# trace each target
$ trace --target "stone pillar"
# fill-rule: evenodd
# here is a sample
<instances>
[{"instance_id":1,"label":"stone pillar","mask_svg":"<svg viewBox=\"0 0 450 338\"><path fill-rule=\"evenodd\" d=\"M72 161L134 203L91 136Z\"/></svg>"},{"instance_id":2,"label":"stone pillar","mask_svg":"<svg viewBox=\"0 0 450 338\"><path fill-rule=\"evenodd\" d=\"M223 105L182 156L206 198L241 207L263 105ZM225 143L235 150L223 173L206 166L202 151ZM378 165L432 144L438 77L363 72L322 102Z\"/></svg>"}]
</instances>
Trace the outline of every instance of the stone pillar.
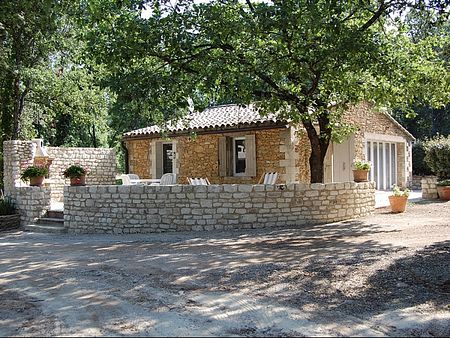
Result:
<instances>
[{"instance_id":1,"label":"stone pillar","mask_svg":"<svg viewBox=\"0 0 450 338\"><path fill-rule=\"evenodd\" d=\"M429 177L424 177L421 182L422 188L422 197L425 199L436 199L438 198L437 187L436 185L437 181L437 177L431 176L427 176Z\"/></svg>"},{"instance_id":2,"label":"stone pillar","mask_svg":"<svg viewBox=\"0 0 450 338\"><path fill-rule=\"evenodd\" d=\"M21 171L33 164L34 153L36 145L29 141L20 141L14 140L12 141L4 141L3 145L4 167L4 183L5 195L13 197L15 196L15 187L27 186L21 181L20 177Z\"/></svg>"}]
</instances>

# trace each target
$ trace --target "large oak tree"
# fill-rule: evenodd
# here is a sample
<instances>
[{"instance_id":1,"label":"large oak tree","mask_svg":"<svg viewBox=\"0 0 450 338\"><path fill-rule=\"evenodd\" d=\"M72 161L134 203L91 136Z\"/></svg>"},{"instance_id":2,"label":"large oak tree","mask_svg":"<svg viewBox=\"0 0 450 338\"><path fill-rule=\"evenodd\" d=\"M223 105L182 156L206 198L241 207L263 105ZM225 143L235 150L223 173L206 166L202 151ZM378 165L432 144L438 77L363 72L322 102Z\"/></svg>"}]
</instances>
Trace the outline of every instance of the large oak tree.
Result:
<instances>
[{"instance_id":1,"label":"large oak tree","mask_svg":"<svg viewBox=\"0 0 450 338\"><path fill-rule=\"evenodd\" d=\"M282 116L302 125L306 130L311 146L310 166L312 182L322 182L324 157L331 141L349 130L341 120L342 112L350 106L364 100L385 107L406 107L419 96L436 104L448 99L449 87L448 66L440 56L448 37L436 35L413 42L402 19L405 12L412 7L433 12L433 19L446 14L446 1L396 0L354 0L218 1L201 2L189 1L102 1L87 1L82 23L90 27L86 32L92 52L100 63L105 64L109 75L107 84L118 93L118 102L126 102L132 113L143 112L155 121L168 119L182 115L187 109L189 99L198 110L211 103L232 102L243 104L257 102L262 114L276 111Z\"/></svg>"}]
</instances>

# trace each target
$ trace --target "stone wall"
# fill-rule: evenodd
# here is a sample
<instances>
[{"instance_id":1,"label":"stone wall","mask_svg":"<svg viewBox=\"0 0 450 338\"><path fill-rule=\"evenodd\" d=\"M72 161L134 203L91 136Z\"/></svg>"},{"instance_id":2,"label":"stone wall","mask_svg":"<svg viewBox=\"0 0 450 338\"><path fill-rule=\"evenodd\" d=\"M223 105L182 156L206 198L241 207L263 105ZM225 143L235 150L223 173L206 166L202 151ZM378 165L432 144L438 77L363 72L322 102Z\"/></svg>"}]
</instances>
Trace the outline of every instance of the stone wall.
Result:
<instances>
[{"instance_id":1,"label":"stone wall","mask_svg":"<svg viewBox=\"0 0 450 338\"><path fill-rule=\"evenodd\" d=\"M338 221L366 215L373 212L375 204L374 183L349 183L267 185L221 185L199 186L178 185L172 186L101 186L65 187L64 193L65 205L64 219L65 225L71 233L144 233L174 231L200 231L274 227L297 226Z\"/></svg>"},{"instance_id":2,"label":"stone wall","mask_svg":"<svg viewBox=\"0 0 450 338\"><path fill-rule=\"evenodd\" d=\"M62 201L63 197L63 186L70 184L69 179L65 179L62 174L66 167L70 166L71 164L78 163L85 167L89 170L86 180L87 184L92 185L107 184L115 184L115 177L117 173L115 150L107 148L70 148L46 147L49 157L53 159L49 172L49 176L44 183L46 186L50 187L52 200L58 201ZM5 141L3 146L4 156L4 180L5 194L12 197L16 194L15 189L19 187L29 186L20 180L20 175L23 170L34 163L35 145L30 141Z\"/></svg>"},{"instance_id":3,"label":"stone wall","mask_svg":"<svg viewBox=\"0 0 450 338\"><path fill-rule=\"evenodd\" d=\"M31 224L35 223L37 219L45 215L49 209L51 204L51 193L49 188L45 187L19 187L15 189L15 193L12 198L20 215L20 221L21 225Z\"/></svg>"},{"instance_id":4,"label":"stone wall","mask_svg":"<svg viewBox=\"0 0 450 338\"><path fill-rule=\"evenodd\" d=\"M117 172L117 168L115 150L107 148L79 148L47 147L47 151L49 155L53 160L49 172L49 179L52 196L52 200L63 201L63 186L71 184L69 179L64 178L63 173L66 168L73 164L79 164L88 170L88 174L86 177L86 185L108 185L115 184L115 179Z\"/></svg>"},{"instance_id":5,"label":"stone wall","mask_svg":"<svg viewBox=\"0 0 450 338\"><path fill-rule=\"evenodd\" d=\"M432 176L428 176L423 178L421 182L422 188L422 198L427 199L436 199L438 198L437 187L436 185L437 181L437 177Z\"/></svg>"},{"instance_id":6,"label":"stone wall","mask_svg":"<svg viewBox=\"0 0 450 338\"><path fill-rule=\"evenodd\" d=\"M425 179L425 176L415 175L413 175L412 182L411 181L411 186L410 188L414 190L420 190L422 189L421 182L424 177Z\"/></svg>"}]
</instances>

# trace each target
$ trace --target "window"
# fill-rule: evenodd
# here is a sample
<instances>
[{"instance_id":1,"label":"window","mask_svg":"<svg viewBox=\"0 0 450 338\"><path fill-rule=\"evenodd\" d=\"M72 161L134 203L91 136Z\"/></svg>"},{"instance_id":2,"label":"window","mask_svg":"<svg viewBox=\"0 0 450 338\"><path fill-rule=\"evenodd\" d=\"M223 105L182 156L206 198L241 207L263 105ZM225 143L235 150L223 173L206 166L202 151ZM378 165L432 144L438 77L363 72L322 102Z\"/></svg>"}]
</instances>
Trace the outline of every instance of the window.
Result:
<instances>
[{"instance_id":1,"label":"window","mask_svg":"<svg viewBox=\"0 0 450 338\"><path fill-rule=\"evenodd\" d=\"M233 154L234 152L233 161L233 174L237 176L240 176L245 175L246 163L245 142L245 137L242 137L238 138L233 138L233 147L234 149Z\"/></svg>"},{"instance_id":2,"label":"window","mask_svg":"<svg viewBox=\"0 0 450 338\"><path fill-rule=\"evenodd\" d=\"M163 149L162 156L163 154L162 160L163 174L170 173L174 172L173 171L173 149L172 143L164 143L163 145Z\"/></svg>"},{"instance_id":3,"label":"window","mask_svg":"<svg viewBox=\"0 0 450 338\"><path fill-rule=\"evenodd\" d=\"M175 149L173 143L169 142L163 142L157 141L155 144L155 156L152 163L153 167L155 171L153 172L156 178L161 178L162 175L166 173L174 173L174 161Z\"/></svg>"},{"instance_id":4,"label":"window","mask_svg":"<svg viewBox=\"0 0 450 338\"><path fill-rule=\"evenodd\" d=\"M219 137L219 176L256 176L256 152L255 135L244 135L246 136L230 137Z\"/></svg>"}]
</instances>

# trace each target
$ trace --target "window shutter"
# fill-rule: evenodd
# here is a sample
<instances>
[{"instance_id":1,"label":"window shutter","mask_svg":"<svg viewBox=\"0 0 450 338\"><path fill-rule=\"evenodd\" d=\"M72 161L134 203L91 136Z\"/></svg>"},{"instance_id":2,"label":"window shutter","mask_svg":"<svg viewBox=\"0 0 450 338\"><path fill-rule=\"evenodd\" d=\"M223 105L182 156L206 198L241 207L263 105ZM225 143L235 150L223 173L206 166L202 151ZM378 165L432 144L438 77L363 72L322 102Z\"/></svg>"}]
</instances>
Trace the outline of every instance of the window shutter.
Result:
<instances>
[{"instance_id":1,"label":"window shutter","mask_svg":"<svg viewBox=\"0 0 450 338\"><path fill-rule=\"evenodd\" d=\"M246 176L256 176L256 148L255 135L246 135L245 137L246 159Z\"/></svg>"},{"instance_id":2,"label":"window shutter","mask_svg":"<svg viewBox=\"0 0 450 338\"><path fill-rule=\"evenodd\" d=\"M231 137L220 137L219 140L219 176L223 177L228 176L233 176L233 162L232 143L233 141Z\"/></svg>"},{"instance_id":3,"label":"window shutter","mask_svg":"<svg viewBox=\"0 0 450 338\"><path fill-rule=\"evenodd\" d=\"M227 142L226 137L220 137L219 140L219 176L224 177L227 175Z\"/></svg>"},{"instance_id":4,"label":"window shutter","mask_svg":"<svg viewBox=\"0 0 450 338\"><path fill-rule=\"evenodd\" d=\"M161 178L161 177L163 173L163 146L162 142L156 142L156 151L155 155L156 163L156 178Z\"/></svg>"}]
</instances>

